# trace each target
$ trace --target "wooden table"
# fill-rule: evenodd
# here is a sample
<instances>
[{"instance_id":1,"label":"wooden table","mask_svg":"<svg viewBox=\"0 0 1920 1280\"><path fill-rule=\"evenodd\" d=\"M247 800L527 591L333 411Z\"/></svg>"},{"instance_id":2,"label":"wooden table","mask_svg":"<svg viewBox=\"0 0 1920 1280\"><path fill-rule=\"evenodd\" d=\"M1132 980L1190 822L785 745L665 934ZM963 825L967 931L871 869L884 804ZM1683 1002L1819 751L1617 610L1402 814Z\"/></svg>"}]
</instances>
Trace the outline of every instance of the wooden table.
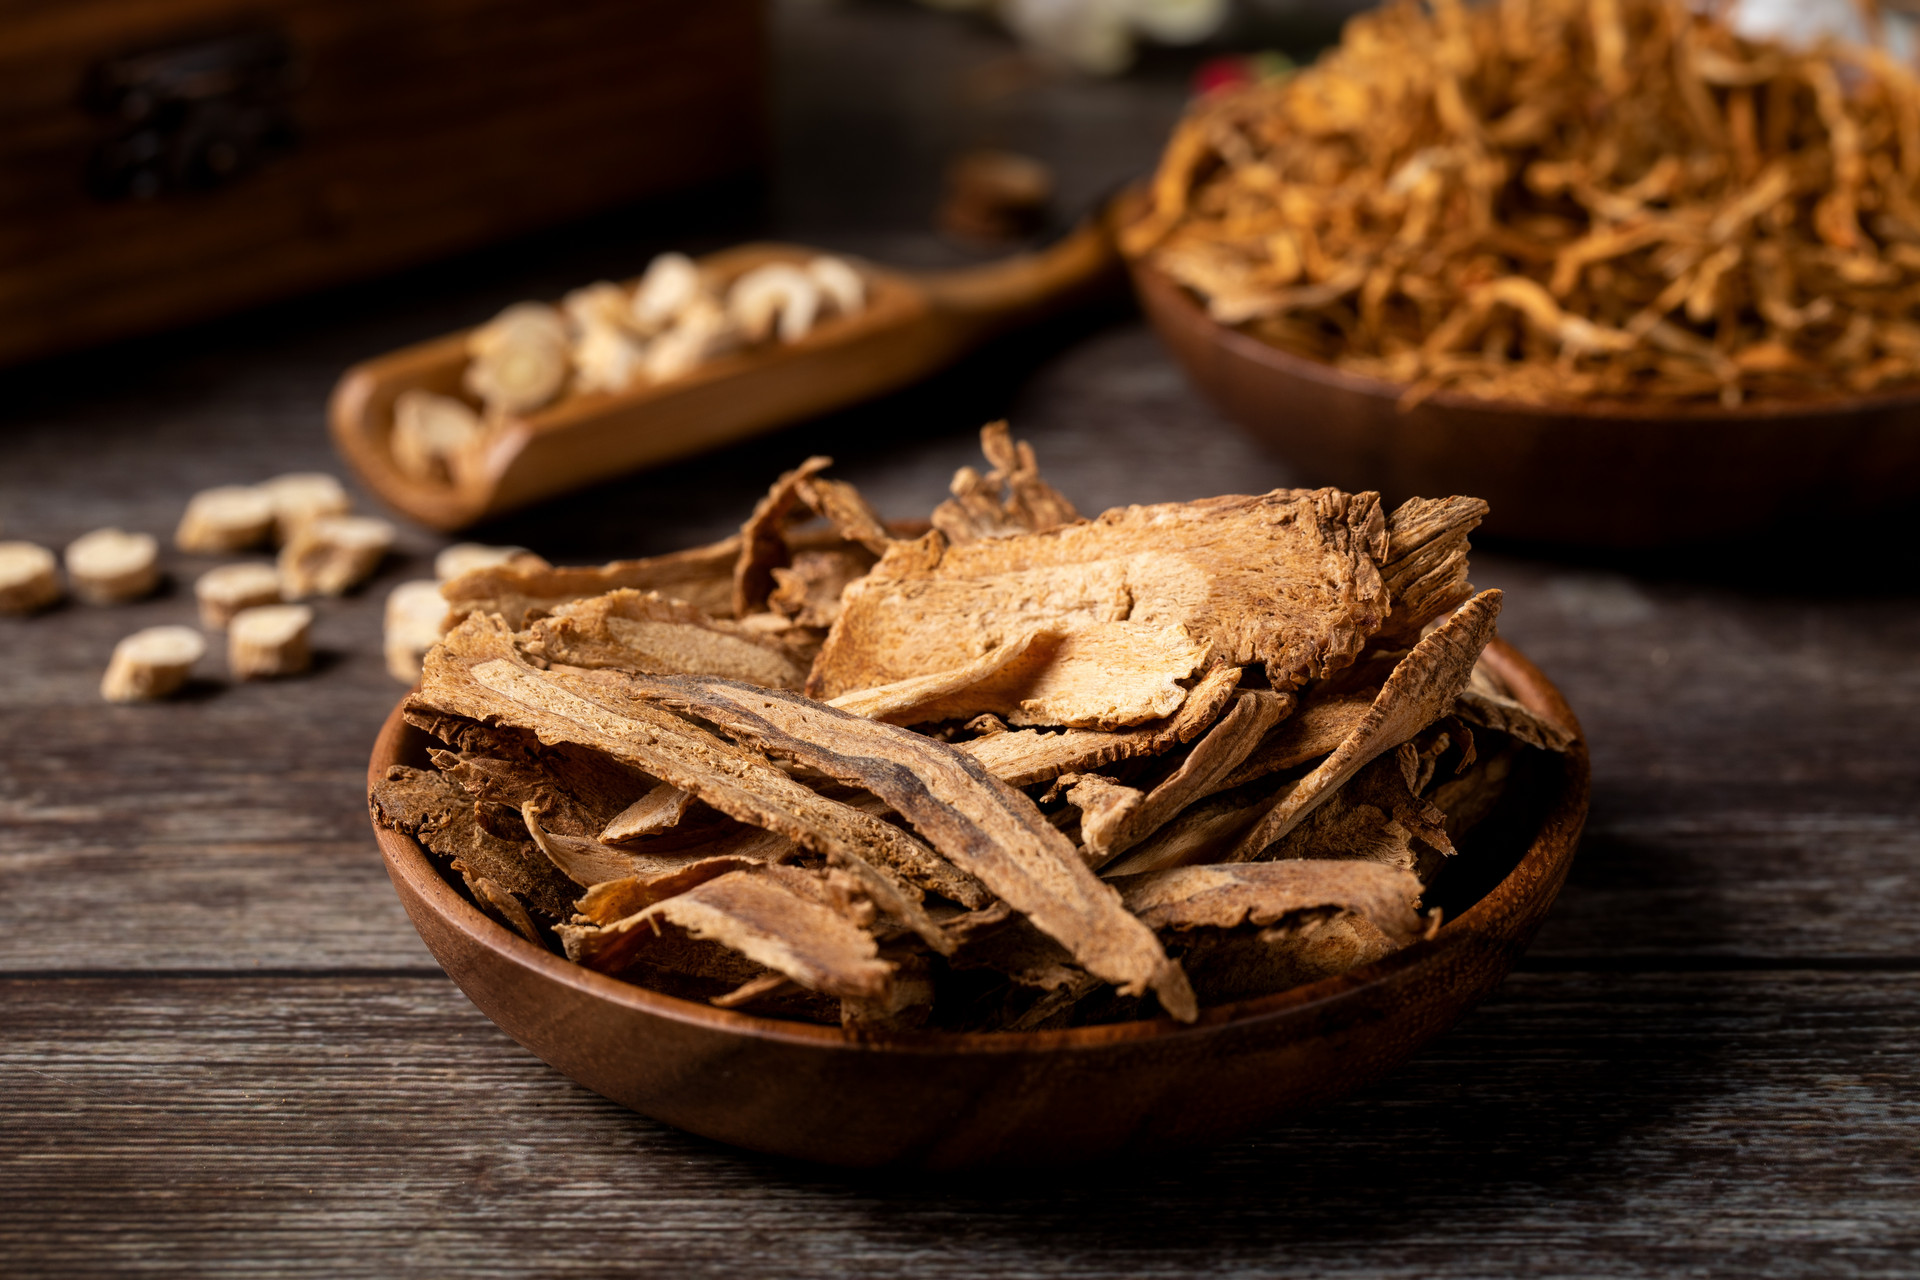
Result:
<instances>
[{"instance_id":1,"label":"wooden table","mask_svg":"<svg viewBox=\"0 0 1920 1280\"><path fill-rule=\"evenodd\" d=\"M379 602L393 582L424 575L438 539L411 528L390 567L364 595L321 604L312 678L235 687L210 677L169 706L107 706L95 689L112 642L141 625L192 620L187 583L212 560L167 553L173 589L147 604L0 621L0 1274L606 1275L659 1267L673 1274L1578 1276L1920 1274L1920 606L1904 546L1875 544L1896 566L1772 572L1736 557L1691 565L1580 565L1482 551L1474 580L1509 590L1503 630L1560 682L1587 724L1596 767L1592 821L1571 881L1536 946L1499 994L1406 1068L1358 1099L1245 1141L1147 1165L988 1181L853 1176L728 1151L626 1112L572 1084L517 1047L473 1009L427 956L398 907L366 827L363 766L374 729L400 692L379 658ZM0 444L0 534L56 545L104 523L168 534L193 489L331 464L320 413L331 378L348 360L595 276L629 272L657 247L739 235L709 205L607 223L231 324L7 375ZM890 514L926 512L988 418L1008 411L1053 478L1085 508L1281 486L1290 474L1197 401L1139 323L1122 315L1056 326L887 403L534 511L482 532L573 561L660 550L725 533L777 469L823 449ZM905 128L847 86L903 57L936 87L1005 67L990 37L927 14L860 7L782 12L784 140L773 227L903 260L939 253L915 228L932 190L927 150L977 128L1056 158L1072 195L1146 159L1178 100L1176 80L1081 86L1038 81ZM877 185L831 139L895 147L902 162Z\"/></svg>"}]
</instances>

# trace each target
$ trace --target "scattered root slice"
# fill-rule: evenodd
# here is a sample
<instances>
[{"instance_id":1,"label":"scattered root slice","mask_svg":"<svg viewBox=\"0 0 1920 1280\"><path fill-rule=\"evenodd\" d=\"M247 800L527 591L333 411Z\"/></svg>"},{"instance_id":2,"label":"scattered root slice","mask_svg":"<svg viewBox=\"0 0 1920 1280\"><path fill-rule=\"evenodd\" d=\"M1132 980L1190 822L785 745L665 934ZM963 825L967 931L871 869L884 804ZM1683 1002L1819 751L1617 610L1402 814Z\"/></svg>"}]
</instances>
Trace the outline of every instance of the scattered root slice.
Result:
<instances>
[{"instance_id":1,"label":"scattered root slice","mask_svg":"<svg viewBox=\"0 0 1920 1280\"><path fill-rule=\"evenodd\" d=\"M768 866L730 871L607 925L569 924L558 928L569 958L599 972L618 973L641 956L668 925L696 938L717 942L807 988L847 999L884 999L889 993L893 969L879 957L876 941L834 901L822 878L795 868Z\"/></svg>"},{"instance_id":2,"label":"scattered root slice","mask_svg":"<svg viewBox=\"0 0 1920 1280\"><path fill-rule=\"evenodd\" d=\"M109 701L130 702L165 698L179 690L186 681L193 666L205 654L205 642L198 632L183 626L156 626L136 632L120 641L116 646L101 685L101 695Z\"/></svg>"},{"instance_id":3,"label":"scattered root slice","mask_svg":"<svg viewBox=\"0 0 1920 1280\"><path fill-rule=\"evenodd\" d=\"M275 567L261 563L240 563L221 566L208 571L196 581L194 590L202 626L209 630L224 630L239 611L281 602L280 579Z\"/></svg>"},{"instance_id":4,"label":"scattered root slice","mask_svg":"<svg viewBox=\"0 0 1920 1280\"><path fill-rule=\"evenodd\" d=\"M652 593L624 589L557 607L550 616L533 622L523 643L526 652L548 662L587 668L615 667L646 672L686 672L717 675L766 686L798 689L806 678L806 664L780 638L744 633L737 623L720 623L693 606Z\"/></svg>"},{"instance_id":5,"label":"scattered root slice","mask_svg":"<svg viewBox=\"0 0 1920 1280\"><path fill-rule=\"evenodd\" d=\"M1475 597L1417 644L1393 672L1370 707L1364 720L1319 767L1281 792L1270 811L1223 861L1236 862L1253 860L1281 838L1368 762L1406 741L1446 712L1468 681L1477 658L1493 636L1501 600L1501 592L1492 589Z\"/></svg>"},{"instance_id":6,"label":"scattered root slice","mask_svg":"<svg viewBox=\"0 0 1920 1280\"><path fill-rule=\"evenodd\" d=\"M0 542L0 614L23 614L35 612L56 603L63 594L55 557L52 552L35 544L21 541Z\"/></svg>"},{"instance_id":7,"label":"scattered root slice","mask_svg":"<svg viewBox=\"0 0 1920 1280\"><path fill-rule=\"evenodd\" d=\"M1031 444L1012 441L1007 422L999 421L981 429L981 447L993 468L983 477L971 467L962 467L953 478L950 498L933 512L933 525L954 543L1040 532L1081 521L1082 517L1065 496L1041 479Z\"/></svg>"},{"instance_id":8,"label":"scattered root slice","mask_svg":"<svg viewBox=\"0 0 1920 1280\"><path fill-rule=\"evenodd\" d=\"M519 561L470 571L445 583L449 628L475 613L501 615L512 630L524 630L530 618L550 612L568 602L599 596L618 589L653 591L693 606L714 617L732 617L732 572L742 540L736 535L713 544L646 559L613 562L599 567L528 567Z\"/></svg>"},{"instance_id":9,"label":"scattered root slice","mask_svg":"<svg viewBox=\"0 0 1920 1280\"><path fill-rule=\"evenodd\" d=\"M527 413L545 406L561 393L571 372L569 341L564 318L557 309L536 302L511 305L487 324L469 333L467 345L470 358L464 376L465 389L481 401L488 417L496 418Z\"/></svg>"},{"instance_id":10,"label":"scattered root slice","mask_svg":"<svg viewBox=\"0 0 1920 1280\"><path fill-rule=\"evenodd\" d=\"M436 578L442 582L452 581L476 570L505 566L510 566L532 570L549 570L552 566L542 558L521 546L492 546L474 543L457 543L442 549L435 557L434 570Z\"/></svg>"},{"instance_id":11,"label":"scattered root slice","mask_svg":"<svg viewBox=\"0 0 1920 1280\"><path fill-rule=\"evenodd\" d=\"M278 562L284 596L297 600L316 595L339 596L366 581L378 568L393 544L396 529L387 521L373 517L324 516L304 523L282 549Z\"/></svg>"},{"instance_id":12,"label":"scattered root slice","mask_svg":"<svg viewBox=\"0 0 1920 1280\"><path fill-rule=\"evenodd\" d=\"M131 601L150 595L159 585L158 544L151 535L108 528L87 533L68 545L65 554L66 570L75 594L91 604L111 604Z\"/></svg>"},{"instance_id":13,"label":"scattered root slice","mask_svg":"<svg viewBox=\"0 0 1920 1280\"><path fill-rule=\"evenodd\" d=\"M1259 689L1240 692L1231 710L1201 739L1173 773L1147 793L1133 790L1125 802L1090 810L1082 806L1081 840L1089 865L1097 869L1142 842L1197 799L1213 793L1274 726L1293 709L1294 696ZM1069 801L1076 804L1084 781L1067 791Z\"/></svg>"},{"instance_id":14,"label":"scattered root slice","mask_svg":"<svg viewBox=\"0 0 1920 1280\"><path fill-rule=\"evenodd\" d=\"M454 483L471 470L487 438L487 428L477 413L462 400L412 387L400 393L395 402L389 452L396 469L410 479L421 483L443 485Z\"/></svg>"},{"instance_id":15,"label":"scattered root slice","mask_svg":"<svg viewBox=\"0 0 1920 1280\"><path fill-rule=\"evenodd\" d=\"M310 630L314 615L312 609L303 605L278 604L244 609L231 618L228 633L229 673L237 680L279 677L305 672L311 663Z\"/></svg>"},{"instance_id":16,"label":"scattered root slice","mask_svg":"<svg viewBox=\"0 0 1920 1280\"><path fill-rule=\"evenodd\" d=\"M310 521L328 516L343 515L351 511L351 501L338 479L325 473L289 473L264 482L258 488L267 495L273 511L275 540L282 544L288 542L297 530Z\"/></svg>"},{"instance_id":17,"label":"scattered root slice","mask_svg":"<svg viewBox=\"0 0 1920 1280\"><path fill-rule=\"evenodd\" d=\"M384 615L384 653L388 672L404 684L412 685L420 681L425 654L445 633L450 608L437 581L417 580L399 584L387 596Z\"/></svg>"},{"instance_id":18,"label":"scattered root slice","mask_svg":"<svg viewBox=\"0 0 1920 1280\"><path fill-rule=\"evenodd\" d=\"M634 694L710 721L741 740L872 792L917 828L939 852L1063 944L1088 971L1135 996L1151 988L1171 1015L1190 1021L1198 1012L1184 978L1148 933L1121 909L1117 897L1084 866L1070 842L1049 824L1030 799L991 776L974 761L945 744L904 729L874 722L781 691L763 690L708 678L635 676L628 683Z\"/></svg>"},{"instance_id":19,"label":"scattered root slice","mask_svg":"<svg viewBox=\"0 0 1920 1280\"><path fill-rule=\"evenodd\" d=\"M660 783L613 819L600 834L600 839L611 845L657 835L676 826L696 799L691 793L665 783Z\"/></svg>"},{"instance_id":20,"label":"scattered root slice","mask_svg":"<svg viewBox=\"0 0 1920 1280\"><path fill-rule=\"evenodd\" d=\"M1174 716L1123 731L1026 729L1008 732L996 716L988 723L1000 725L997 732L959 744L959 749L975 758L994 775L1013 786L1024 787L1072 772L1083 772L1128 759L1159 754L1196 737L1218 718L1233 694L1243 672L1237 666L1217 666L1210 669L1193 687Z\"/></svg>"},{"instance_id":21,"label":"scattered root slice","mask_svg":"<svg viewBox=\"0 0 1920 1280\"><path fill-rule=\"evenodd\" d=\"M199 492L191 498L175 533L175 544L179 550L192 553L225 553L250 549L265 544L272 536L275 524L275 512L272 498L263 488L251 486L222 486Z\"/></svg>"}]
</instances>

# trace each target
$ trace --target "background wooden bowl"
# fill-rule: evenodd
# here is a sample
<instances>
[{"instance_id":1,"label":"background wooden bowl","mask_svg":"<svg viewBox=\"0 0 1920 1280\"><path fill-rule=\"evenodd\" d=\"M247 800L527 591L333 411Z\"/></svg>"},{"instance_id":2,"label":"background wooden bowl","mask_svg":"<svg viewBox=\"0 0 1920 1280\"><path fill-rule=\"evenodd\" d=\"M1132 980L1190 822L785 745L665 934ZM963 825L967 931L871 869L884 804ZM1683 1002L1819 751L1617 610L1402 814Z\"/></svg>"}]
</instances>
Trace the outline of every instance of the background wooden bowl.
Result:
<instances>
[{"instance_id":1,"label":"background wooden bowl","mask_svg":"<svg viewBox=\"0 0 1920 1280\"><path fill-rule=\"evenodd\" d=\"M1140 305L1193 384L1227 416L1271 444L1299 469L1302 483L1379 490L1391 504L1412 496L1477 495L1490 503L1484 531L1498 536L1593 547L1643 549L1715 541L1796 524L1803 535L1815 531L1809 508L1841 514L1846 525L1920 501L1920 389L1807 404L1755 404L1728 411L1716 405L1653 409L1619 402L1545 408L1442 392L1403 412L1397 405L1405 386L1355 374L1283 350L1215 322L1188 292L1162 273L1137 261L1129 264Z\"/></svg>"},{"instance_id":2,"label":"background wooden bowl","mask_svg":"<svg viewBox=\"0 0 1920 1280\"><path fill-rule=\"evenodd\" d=\"M1588 762L1583 743L1564 756L1538 756L1530 786L1515 786L1488 826L1509 829L1508 848L1481 851L1504 861L1491 888L1428 940L1368 966L1291 991L1205 1011L1194 1026L1162 1020L1037 1033L931 1034L865 1040L832 1028L759 1018L669 997L573 965L500 927L470 904L411 838L374 827L391 879L428 949L475 1004L513 1038L572 1079L624 1105L698 1134L756 1150L844 1165L943 1167L1058 1163L1227 1138L1372 1082L1438 1034L1499 984L1534 934L1565 878L1588 808ZM1497 640L1488 659L1529 707L1577 731L1577 722L1555 688L1518 653ZM395 764L425 765L426 735L404 723L397 707L374 744L369 783Z\"/></svg>"}]
</instances>

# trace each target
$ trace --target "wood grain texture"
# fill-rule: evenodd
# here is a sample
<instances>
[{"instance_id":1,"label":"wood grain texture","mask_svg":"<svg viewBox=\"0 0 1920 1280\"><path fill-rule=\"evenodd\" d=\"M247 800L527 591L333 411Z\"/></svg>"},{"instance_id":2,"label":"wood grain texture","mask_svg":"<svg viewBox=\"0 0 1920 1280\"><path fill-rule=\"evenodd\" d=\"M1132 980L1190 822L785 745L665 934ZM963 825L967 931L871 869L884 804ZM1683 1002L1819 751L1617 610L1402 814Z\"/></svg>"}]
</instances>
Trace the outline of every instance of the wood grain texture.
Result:
<instances>
[{"instance_id":1,"label":"wood grain texture","mask_svg":"<svg viewBox=\"0 0 1920 1280\"><path fill-rule=\"evenodd\" d=\"M1920 1032L1920 580L1899 542L1811 513L1806 527L1844 549L1816 564L1749 548L1693 561L1555 563L1481 545L1473 581L1507 591L1501 628L1567 692L1593 743L1595 802L1582 855L1521 972L1458 1029L1352 1105L1188 1159L1025 1185L852 1180L728 1151L639 1119L568 1083L492 1028L428 962L381 872L361 799L366 746L399 690L380 669L378 601L391 583L423 575L439 538L406 528L400 556L364 595L320 603L313 678L233 688L212 680L179 705L108 708L94 688L113 641L144 624L192 621L182 582L213 562L165 553L175 592L146 604L0 620L0 1182L0 1271L26 1276L144 1271L188 1275L611 1275L664 1266L689 1274L1504 1276L1913 1276L1920 1268L1913 1047ZM983 32L903 5L779 8L780 153L770 226L742 206L660 209L231 323L0 376L0 534L58 545L104 523L168 534L193 489L334 465L321 424L328 387L352 360L481 320L507 302L637 272L658 249L715 247L763 233L928 268L957 260L921 227L947 149L987 136L1055 160L1068 209L1151 162L1186 90L1180 74L1095 84L1045 81L995 99L959 95L1004 49ZM1008 413L1052 479L1085 510L1290 484L1286 467L1210 411L1139 323L1063 325L1009 342L913 393L492 523L478 533L574 563L664 550L729 534L778 471L823 451L889 515L925 514L977 452L978 425Z\"/></svg>"}]
</instances>

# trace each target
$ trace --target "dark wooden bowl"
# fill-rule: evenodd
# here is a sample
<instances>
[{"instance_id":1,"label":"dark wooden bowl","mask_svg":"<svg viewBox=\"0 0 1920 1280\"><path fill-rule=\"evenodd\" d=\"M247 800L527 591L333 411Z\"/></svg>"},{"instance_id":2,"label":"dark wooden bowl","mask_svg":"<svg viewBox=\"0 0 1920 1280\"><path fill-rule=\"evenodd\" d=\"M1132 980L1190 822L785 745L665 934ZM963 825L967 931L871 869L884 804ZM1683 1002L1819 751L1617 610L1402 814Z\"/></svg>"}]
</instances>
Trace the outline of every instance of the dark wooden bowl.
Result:
<instances>
[{"instance_id":1,"label":"dark wooden bowl","mask_svg":"<svg viewBox=\"0 0 1920 1280\"><path fill-rule=\"evenodd\" d=\"M569 1077L626 1106L698 1134L764 1152L853 1166L955 1167L1055 1163L1226 1139L1372 1082L1440 1033L1500 983L1532 937L1564 880L1587 812L1589 776L1584 744L1543 761L1506 876L1435 936L1377 963L1284 993L1205 1011L1194 1026L1162 1020L1033 1033L929 1033L881 1040L857 1038L834 1028L764 1019L679 1000L575 966L509 932L472 906L412 839L375 827L391 880L429 950L472 1001L514 1039ZM1556 689L1518 653L1497 640L1489 658L1527 706L1577 731L1577 722ZM368 778L377 782L392 764L425 765L426 735L404 723L397 707L375 743Z\"/></svg>"},{"instance_id":2,"label":"dark wooden bowl","mask_svg":"<svg viewBox=\"0 0 1920 1280\"><path fill-rule=\"evenodd\" d=\"M1390 503L1412 496L1475 495L1489 501L1488 534L1595 548L1644 549L1715 541L1795 525L1803 535L1818 529L1811 512L1835 513L1844 527L1920 500L1920 389L1810 403L1758 403L1731 410L1712 405L1675 408L1601 402L1548 408L1442 392L1405 411L1398 408L1404 385L1358 375L1288 352L1215 322L1186 290L1152 267L1129 264L1141 308L1195 386L1227 416L1270 444L1298 468L1302 483L1381 492Z\"/></svg>"}]
</instances>

